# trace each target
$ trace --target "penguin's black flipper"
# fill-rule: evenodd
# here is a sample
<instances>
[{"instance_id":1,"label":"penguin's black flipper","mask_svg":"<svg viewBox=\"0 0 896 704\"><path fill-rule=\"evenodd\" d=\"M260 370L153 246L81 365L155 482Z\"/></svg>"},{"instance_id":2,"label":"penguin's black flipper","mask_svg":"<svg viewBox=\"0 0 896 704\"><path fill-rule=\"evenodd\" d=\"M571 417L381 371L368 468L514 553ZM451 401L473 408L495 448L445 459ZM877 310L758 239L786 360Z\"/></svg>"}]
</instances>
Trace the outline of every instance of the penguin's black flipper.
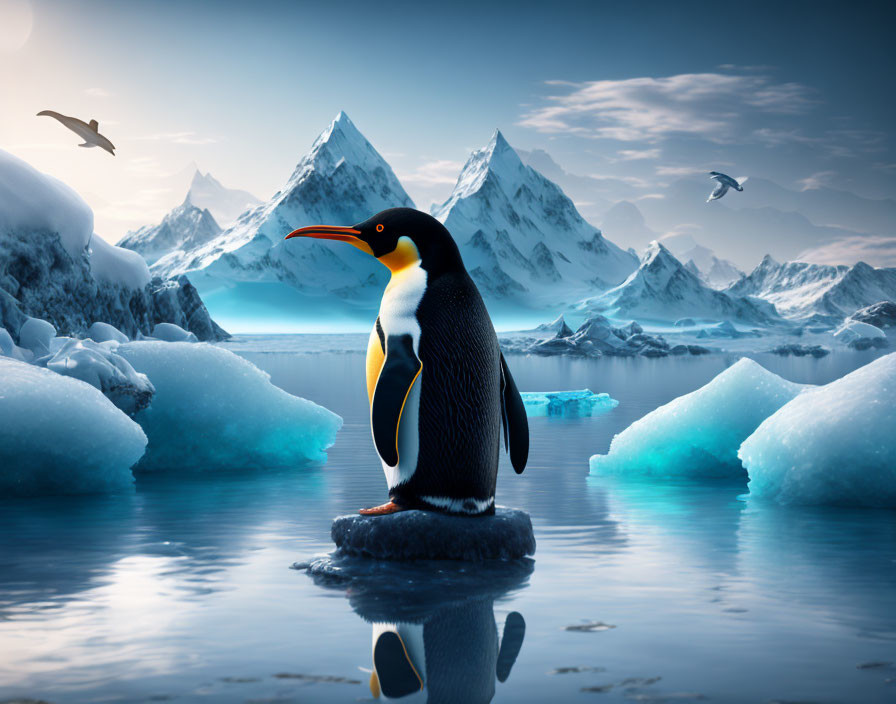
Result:
<instances>
[{"instance_id":1,"label":"penguin's black flipper","mask_svg":"<svg viewBox=\"0 0 896 704\"><path fill-rule=\"evenodd\" d=\"M496 663L496 675L499 682L505 682L509 676L512 668L521 649L525 633L525 622L521 614L517 612L512 612L506 616L499 652Z\"/></svg>"},{"instance_id":2,"label":"penguin's black flipper","mask_svg":"<svg viewBox=\"0 0 896 704\"><path fill-rule=\"evenodd\" d=\"M398 428L405 402L416 379L423 366L414 351L412 337L408 335L393 335L388 337L386 344L386 355L374 391L371 410L371 423L374 440L377 451L382 460L391 467L397 466L399 460L398 451Z\"/></svg>"},{"instance_id":3,"label":"penguin's black flipper","mask_svg":"<svg viewBox=\"0 0 896 704\"><path fill-rule=\"evenodd\" d=\"M529 445L529 434L528 423L524 404L504 358L501 353L502 386L501 391L502 416L504 431L505 447L509 452L512 465L516 473L521 474L525 468L528 457Z\"/></svg>"}]
</instances>

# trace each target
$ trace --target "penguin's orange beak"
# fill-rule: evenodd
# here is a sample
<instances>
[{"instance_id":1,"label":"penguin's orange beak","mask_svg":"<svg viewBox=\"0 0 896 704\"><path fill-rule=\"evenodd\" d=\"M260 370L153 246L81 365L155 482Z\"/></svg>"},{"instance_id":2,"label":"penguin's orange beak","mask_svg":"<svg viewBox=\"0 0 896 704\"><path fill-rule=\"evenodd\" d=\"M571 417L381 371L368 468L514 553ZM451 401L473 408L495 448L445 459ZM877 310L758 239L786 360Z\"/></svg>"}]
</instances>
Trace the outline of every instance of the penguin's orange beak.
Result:
<instances>
[{"instance_id":1,"label":"penguin's orange beak","mask_svg":"<svg viewBox=\"0 0 896 704\"><path fill-rule=\"evenodd\" d=\"M315 225L298 229L287 235L285 239L289 239L295 237L306 237L347 242L352 245L373 256L373 252L369 244L359 237L361 233L359 230L348 227L319 225Z\"/></svg>"}]
</instances>

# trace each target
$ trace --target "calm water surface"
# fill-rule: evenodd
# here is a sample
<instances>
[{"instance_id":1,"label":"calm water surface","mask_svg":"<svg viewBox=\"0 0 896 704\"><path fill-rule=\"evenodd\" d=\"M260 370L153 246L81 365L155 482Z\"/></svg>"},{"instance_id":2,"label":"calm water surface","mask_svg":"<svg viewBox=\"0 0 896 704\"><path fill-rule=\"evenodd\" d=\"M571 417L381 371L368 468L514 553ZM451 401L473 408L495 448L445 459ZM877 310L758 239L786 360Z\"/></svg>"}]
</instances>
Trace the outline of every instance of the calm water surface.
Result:
<instances>
[{"instance_id":1,"label":"calm water surface","mask_svg":"<svg viewBox=\"0 0 896 704\"><path fill-rule=\"evenodd\" d=\"M619 407L603 416L576 420L532 419L530 465L520 478L502 464L498 501L530 512L539 546L532 566L485 579L464 602L451 587L421 604L415 618L424 623L427 691L402 701L607 702L896 702L896 565L896 512L784 508L753 503L744 483L688 484L610 480L588 476L588 457L606 450L613 435L651 409L703 384L736 359L714 354L707 358L585 361L511 357L511 366L521 390L593 389L620 399ZM329 528L332 517L385 499L385 483L370 441L361 355L295 353L293 342L242 341L233 347L270 373L275 384L327 406L346 420L325 466L225 476L141 480L134 494L91 498L48 498L0 503L0 702L24 697L52 702L349 702L370 700L371 620L400 620L402 611L384 583L374 604L356 590L319 585L290 564L330 550ZM760 357L762 364L794 381L825 383L872 359L857 352L807 360ZM518 657L502 683L496 675L496 653L505 620L514 611L525 620L525 634Z\"/></svg>"}]
</instances>

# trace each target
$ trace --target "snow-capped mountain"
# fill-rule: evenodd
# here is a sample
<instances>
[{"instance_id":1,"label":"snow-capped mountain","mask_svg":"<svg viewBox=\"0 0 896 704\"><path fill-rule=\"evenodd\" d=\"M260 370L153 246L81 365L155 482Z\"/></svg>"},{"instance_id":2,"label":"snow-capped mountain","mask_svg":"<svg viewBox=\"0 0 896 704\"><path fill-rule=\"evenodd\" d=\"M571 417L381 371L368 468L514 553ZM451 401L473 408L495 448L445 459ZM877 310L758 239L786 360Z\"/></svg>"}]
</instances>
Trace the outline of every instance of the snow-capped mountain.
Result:
<instances>
[{"instance_id":1,"label":"snow-capped mountain","mask_svg":"<svg viewBox=\"0 0 896 704\"><path fill-rule=\"evenodd\" d=\"M354 224L385 208L414 205L387 163L357 129L344 112L340 112L330 125L315 141L309 153L301 159L285 186L267 202L242 214L233 225L209 240L188 248L171 252L154 263L153 271L170 275L189 272L202 292L228 289L233 295L229 302L239 306L240 290L262 306L282 307L283 301L307 301L307 297L335 297L366 310L374 310L380 299L374 292L388 281L388 271L366 254L342 244L316 240L284 243L284 236L294 229L313 224ZM263 288L244 289L255 284L265 284Z\"/></svg>"},{"instance_id":2,"label":"snow-capped mountain","mask_svg":"<svg viewBox=\"0 0 896 704\"><path fill-rule=\"evenodd\" d=\"M712 250L699 244L689 234L673 234L662 238L662 242L674 255L678 260L682 262L712 288L723 290L742 277L744 273L728 260L718 258Z\"/></svg>"},{"instance_id":3,"label":"snow-capped mountain","mask_svg":"<svg viewBox=\"0 0 896 704\"><path fill-rule=\"evenodd\" d=\"M896 299L896 268L874 268L863 262L850 266L843 265L837 266L793 262L779 263L767 254L757 267L749 274L727 288L729 294L756 296L773 303L781 315L795 319L806 319L816 315L834 320L839 320L864 307L880 301Z\"/></svg>"},{"instance_id":4,"label":"snow-capped mountain","mask_svg":"<svg viewBox=\"0 0 896 704\"><path fill-rule=\"evenodd\" d=\"M487 146L473 153L468 160L449 199L433 210L433 215L444 223L459 244L466 267L487 299L509 301L518 305L559 304L573 301L597 290L608 288L622 281L637 265L636 257L603 238L600 231L586 222L560 188L531 167L525 165L500 132L496 131Z\"/></svg>"},{"instance_id":5,"label":"snow-capped mountain","mask_svg":"<svg viewBox=\"0 0 896 704\"><path fill-rule=\"evenodd\" d=\"M747 323L772 324L780 321L773 306L765 301L724 293L710 288L680 262L660 242L652 242L637 269L620 285L600 295L582 301L579 308L590 311L600 311L619 318L633 318L639 320L673 321L680 318L691 317L742 321Z\"/></svg>"},{"instance_id":6,"label":"snow-capped mountain","mask_svg":"<svg viewBox=\"0 0 896 704\"><path fill-rule=\"evenodd\" d=\"M49 321L62 335L82 333L95 322L109 323L131 337L138 333L149 334L156 323L171 322L192 331L201 339L222 339L228 335L212 321L197 291L185 277L168 280L152 277L144 259L135 252L111 245L93 233L93 212L80 196L62 182L39 172L22 160L0 150L0 323L15 339L28 316Z\"/></svg>"},{"instance_id":7,"label":"snow-capped mountain","mask_svg":"<svg viewBox=\"0 0 896 704\"><path fill-rule=\"evenodd\" d=\"M166 215L160 224L144 226L135 231L129 232L118 242L118 246L138 252L144 256L148 263L152 264L161 257L174 251L192 249L209 241L221 233L221 228L208 209L202 209L192 204L192 190L183 203Z\"/></svg>"},{"instance_id":8,"label":"snow-capped mountain","mask_svg":"<svg viewBox=\"0 0 896 704\"><path fill-rule=\"evenodd\" d=\"M209 211L218 225L225 228L233 224L242 213L249 209L262 204L261 200L245 190L226 188L208 172L203 174L197 169L193 176L187 196L187 200L199 209Z\"/></svg>"}]
</instances>

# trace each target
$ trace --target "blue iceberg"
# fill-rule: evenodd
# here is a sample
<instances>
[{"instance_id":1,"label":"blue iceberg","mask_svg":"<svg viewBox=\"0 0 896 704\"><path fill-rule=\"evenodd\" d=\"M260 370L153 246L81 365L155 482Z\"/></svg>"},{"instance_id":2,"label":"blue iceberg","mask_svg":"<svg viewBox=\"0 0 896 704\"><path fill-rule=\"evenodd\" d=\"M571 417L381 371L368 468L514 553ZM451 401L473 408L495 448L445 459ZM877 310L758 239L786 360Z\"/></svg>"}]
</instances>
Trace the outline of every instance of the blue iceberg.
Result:
<instances>
[{"instance_id":1,"label":"blue iceberg","mask_svg":"<svg viewBox=\"0 0 896 704\"><path fill-rule=\"evenodd\" d=\"M589 460L592 474L673 477L747 478L737 454L739 446L763 421L803 391L805 386L787 381L767 370L751 359L742 358L700 389L680 397L646 415L615 436L606 455L595 455Z\"/></svg>"},{"instance_id":2,"label":"blue iceberg","mask_svg":"<svg viewBox=\"0 0 896 704\"><path fill-rule=\"evenodd\" d=\"M763 422L741 445L739 455L749 474L750 495L771 499L783 504L807 504L896 507L896 367L896 353L891 353L829 384L799 395Z\"/></svg>"},{"instance_id":3,"label":"blue iceberg","mask_svg":"<svg viewBox=\"0 0 896 704\"><path fill-rule=\"evenodd\" d=\"M18 495L96 493L123 489L132 490L133 482L131 467L143 454L147 439L140 427L90 384L17 360L0 357L0 496Z\"/></svg>"},{"instance_id":4,"label":"blue iceberg","mask_svg":"<svg viewBox=\"0 0 896 704\"><path fill-rule=\"evenodd\" d=\"M587 417L608 411L618 406L619 402L611 397L606 393L595 394L588 389L580 390L548 392L525 392L521 394L528 417L560 416L565 417Z\"/></svg>"},{"instance_id":5,"label":"blue iceberg","mask_svg":"<svg viewBox=\"0 0 896 704\"><path fill-rule=\"evenodd\" d=\"M149 438L148 450L134 471L209 471L233 469L284 467L326 459L325 450L332 445L343 420L339 416L312 402L292 395L271 384L269 375L230 351L206 343L142 341L119 345L117 351L136 371L146 375L156 389L150 405L134 416Z\"/></svg>"}]
</instances>

